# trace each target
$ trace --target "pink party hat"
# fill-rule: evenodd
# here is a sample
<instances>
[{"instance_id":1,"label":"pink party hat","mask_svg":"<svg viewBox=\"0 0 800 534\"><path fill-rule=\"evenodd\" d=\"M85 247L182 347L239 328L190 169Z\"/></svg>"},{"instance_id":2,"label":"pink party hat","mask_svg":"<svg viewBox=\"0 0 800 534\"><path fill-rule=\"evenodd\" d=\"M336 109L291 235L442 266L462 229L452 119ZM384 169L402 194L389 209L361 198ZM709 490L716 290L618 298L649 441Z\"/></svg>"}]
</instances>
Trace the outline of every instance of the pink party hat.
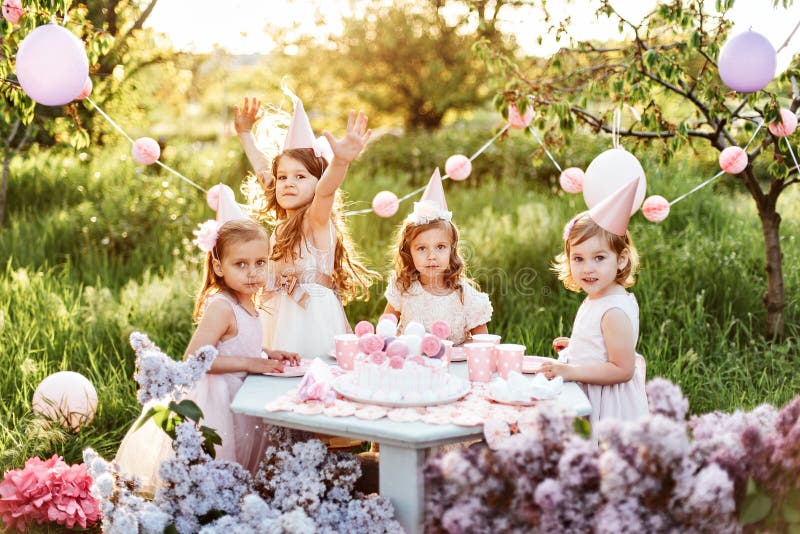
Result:
<instances>
[{"instance_id":1,"label":"pink party hat","mask_svg":"<svg viewBox=\"0 0 800 534\"><path fill-rule=\"evenodd\" d=\"M315 137L301 100L294 95L291 95L294 103L294 112L288 129L283 148L285 150L299 148L314 148L315 144Z\"/></svg>"},{"instance_id":2,"label":"pink party hat","mask_svg":"<svg viewBox=\"0 0 800 534\"><path fill-rule=\"evenodd\" d=\"M221 224L232 220L247 219L248 217L244 213L236 201L233 190L228 186L220 183L218 191L219 197L216 212L216 221Z\"/></svg>"},{"instance_id":3,"label":"pink party hat","mask_svg":"<svg viewBox=\"0 0 800 534\"><path fill-rule=\"evenodd\" d=\"M431 177L429 183L426 188L421 199L422 201L427 200L435 202L442 210L447 211L447 205L444 194L440 172L438 167L437 167Z\"/></svg>"},{"instance_id":4,"label":"pink party hat","mask_svg":"<svg viewBox=\"0 0 800 534\"><path fill-rule=\"evenodd\" d=\"M633 207L636 194L640 179L638 176L636 178L613 193L589 210L589 217L602 228L613 234L621 236L625 235Z\"/></svg>"}]
</instances>

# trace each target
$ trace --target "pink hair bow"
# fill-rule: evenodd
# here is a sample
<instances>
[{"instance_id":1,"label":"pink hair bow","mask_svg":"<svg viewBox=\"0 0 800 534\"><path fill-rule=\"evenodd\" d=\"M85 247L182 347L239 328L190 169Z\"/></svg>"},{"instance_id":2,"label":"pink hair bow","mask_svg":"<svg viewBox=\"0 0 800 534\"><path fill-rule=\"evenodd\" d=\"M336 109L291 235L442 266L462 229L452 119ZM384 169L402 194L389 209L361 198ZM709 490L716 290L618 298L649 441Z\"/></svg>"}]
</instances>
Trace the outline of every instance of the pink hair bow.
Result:
<instances>
[{"instance_id":1,"label":"pink hair bow","mask_svg":"<svg viewBox=\"0 0 800 534\"><path fill-rule=\"evenodd\" d=\"M266 290L267 299L271 299L276 293L283 291L293 299L296 303L302 307L306 306L309 295L302 287L297 276L293 274L283 275L277 275L270 272L268 279L265 290Z\"/></svg>"},{"instance_id":2,"label":"pink hair bow","mask_svg":"<svg viewBox=\"0 0 800 534\"><path fill-rule=\"evenodd\" d=\"M210 252L215 248L220 226L221 228L222 223L215 220L208 220L198 225L198 229L193 231L193 233L196 237L193 241L203 252Z\"/></svg>"}]
</instances>

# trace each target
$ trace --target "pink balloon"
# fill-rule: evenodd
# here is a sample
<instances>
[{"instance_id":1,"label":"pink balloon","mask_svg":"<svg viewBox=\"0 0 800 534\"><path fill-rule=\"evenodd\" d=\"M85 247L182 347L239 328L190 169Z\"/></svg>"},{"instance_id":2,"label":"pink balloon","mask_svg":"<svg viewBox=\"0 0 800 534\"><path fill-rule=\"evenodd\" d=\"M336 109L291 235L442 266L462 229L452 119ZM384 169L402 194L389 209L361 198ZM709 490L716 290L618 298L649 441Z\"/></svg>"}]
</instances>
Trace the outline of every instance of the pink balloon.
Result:
<instances>
[{"instance_id":1,"label":"pink balloon","mask_svg":"<svg viewBox=\"0 0 800 534\"><path fill-rule=\"evenodd\" d=\"M36 28L25 37L18 49L16 59L16 74L22 88L29 97L41 105L56 106L66 104L78 97L83 90L88 76L88 61L84 45L81 41L65 28L51 23Z\"/></svg>"},{"instance_id":2,"label":"pink balloon","mask_svg":"<svg viewBox=\"0 0 800 534\"><path fill-rule=\"evenodd\" d=\"M132 156L135 162L144 165L150 165L159 159L160 155L160 148L156 140L149 137L141 137L134 142L132 149Z\"/></svg>"},{"instance_id":3,"label":"pink balloon","mask_svg":"<svg viewBox=\"0 0 800 534\"><path fill-rule=\"evenodd\" d=\"M451 156L446 160L445 167L446 174L453 180L461 181L466 179L470 175L472 168L471 161L466 156L459 154Z\"/></svg>"},{"instance_id":4,"label":"pink balloon","mask_svg":"<svg viewBox=\"0 0 800 534\"><path fill-rule=\"evenodd\" d=\"M510 127L517 129L524 129L528 127L533 117L533 108L529 104L523 117L520 114L518 108L514 102L508 105L508 122Z\"/></svg>"},{"instance_id":5,"label":"pink balloon","mask_svg":"<svg viewBox=\"0 0 800 534\"><path fill-rule=\"evenodd\" d=\"M219 204L221 184L218 184L213 186L207 191L206 195L206 199L207 203L212 210L216 212L218 208Z\"/></svg>"},{"instance_id":6,"label":"pink balloon","mask_svg":"<svg viewBox=\"0 0 800 534\"><path fill-rule=\"evenodd\" d=\"M88 425L92 420L96 411L98 399L96 391L91 382L78 372L62 371L50 375L43 380L36 389L33 396L32 406L34 412L63 425L68 425L77 430L84 425Z\"/></svg>"},{"instance_id":7,"label":"pink balloon","mask_svg":"<svg viewBox=\"0 0 800 534\"><path fill-rule=\"evenodd\" d=\"M20 18L24 11L20 0L4 0L2 4L2 15L5 20L14 25L18 24Z\"/></svg>"},{"instance_id":8,"label":"pink balloon","mask_svg":"<svg viewBox=\"0 0 800 534\"><path fill-rule=\"evenodd\" d=\"M646 191L646 179L644 171L637 158L627 151L620 148L605 150L593 160L587 168L584 174L583 187L583 194L586 205L590 209L618 190L638 177L640 181L634 199L631 214L635 213L641 205L644 199Z\"/></svg>"},{"instance_id":9,"label":"pink balloon","mask_svg":"<svg viewBox=\"0 0 800 534\"><path fill-rule=\"evenodd\" d=\"M397 195L390 191L381 191L374 196L372 203L372 208L377 215L384 218L390 217L397 213L399 206L399 201Z\"/></svg>"},{"instance_id":10,"label":"pink balloon","mask_svg":"<svg viewBox=\"0 0 800 534\"><path fill-rule=\"evenodd\" d=\"M81 92L77 97L78 100L82 100L88 97L91 93L93 88L93 84L90 77L87 77L83 88Z\"/></svg>"},{"instance_id":11,"label":"pink balloon","mask_svg":"<svg viewBox=\"0 0 800 534\"><path fill-rule=\"evenodd\" d=\"M642 212L644 216L648 221L656 223L663 221L669 215L670 209L670 203L663 197L658 195L654 195L647 198L644 202L642 208Z\"/></svg>"},{"instance_id":12,"label":"pink balloon","mask_svg":"<svg viewBox=\"0 0 800 534\"><path fill-rule=\"evenodd\" d=\"M786 137L791 135L796 129L798 124L798 120L795 113L788 109L782 108L780 111L781 120L779 121L769 123L768 126L769 131L776 137Z\"/></svg>"},{"instance_id":13,"label":"pink balloon","mask_svg":"<svg viewBox=\"0 0 800 534\"><path fill-rule=\"evenodd\" d=\"M766 87L775 76L777 64L777 57L775 49L766 37L755 31L747 31L730 38L723 46L718 57L718 68L721 80L730 88L741 93L750 93L758 91Z\"/></svg>"},{"instance_id":14,"label":"pink balloon","mask_svg":"<svg viewBox=\"0 0 800 534\"><path fill-rule=\"evenodd\" d=\"M572 194L580 193L583 189L584 173L581 169L575 167L571 167L564 170L559 177L559 181L560 185L565 192Z\"/></svg>"},{"instance_id":15,"label":"pink balloon","mask_svg":"<svg viewBox=\"0 0 800 534\"><path fill-rule=\"evenodd\" d=\"M722 151L719 156L719 164L722 170L730 174L737 174L743 171L748 166L748 157L746 152L741 148L737 146L731 146Z\"/></svg>"}]
</instances>

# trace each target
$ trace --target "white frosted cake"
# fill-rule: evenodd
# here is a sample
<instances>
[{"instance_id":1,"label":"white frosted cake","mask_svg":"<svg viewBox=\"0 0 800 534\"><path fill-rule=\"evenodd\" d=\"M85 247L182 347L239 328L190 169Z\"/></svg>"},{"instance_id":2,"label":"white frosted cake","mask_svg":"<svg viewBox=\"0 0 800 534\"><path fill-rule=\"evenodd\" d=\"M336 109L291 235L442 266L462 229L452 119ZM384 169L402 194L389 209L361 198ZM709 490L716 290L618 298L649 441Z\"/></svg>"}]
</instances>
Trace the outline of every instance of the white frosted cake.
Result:
<instances>
[{"instance_id":1,"label":"white frosted cake","mask_svg":"<svg viewBox=\"0 0 800 534\"><path fill-rule=\"evenodd\" d=\"M337 383L344 393L358 399L376 402L426 405L455 399L469 391L469 383L449 374L447 358L443 358L445 347L440 337L426 333L422 325L410 323L404 334L396 337L397 332L388 326L383 316L376 332L371 329L371 324L363 322L356 325L356 333L359 337L359 351L355 358L353 371L344 376Z\"/></svg>"}]
</instances>

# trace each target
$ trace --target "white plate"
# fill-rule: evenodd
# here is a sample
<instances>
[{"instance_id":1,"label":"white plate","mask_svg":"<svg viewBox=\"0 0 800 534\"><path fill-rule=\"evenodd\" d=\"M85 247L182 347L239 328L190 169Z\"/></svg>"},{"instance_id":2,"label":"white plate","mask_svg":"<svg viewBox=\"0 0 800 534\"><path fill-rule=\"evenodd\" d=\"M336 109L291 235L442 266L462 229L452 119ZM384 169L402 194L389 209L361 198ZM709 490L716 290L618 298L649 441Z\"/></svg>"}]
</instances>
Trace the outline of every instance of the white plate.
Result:
<instances>
[{"instance_id":1,"label":"white plate","mask_svg":"<svg viewBox=\"0 0 800 534\"><path fill-rule=\"evenodd\" d=\"M445 398L427 402L392 401L361 397L356 394L351 393L352 389L351 385L355 377L352 373L348 373L334 379L333 387L336 392L349 399L358 402L388 407L424 407L452 403L464 397L470 390L470 382L452 375L448 375L448 379L452 381L457 381L461 387L456 393Z\"/></svg>"},{"instance_id":2,"label":"white plate","mask_svg":"<svg viewBox=\"0 0 800 534\"><path fill-rule=\"evenodd\" d=\"M462 362L467 360L466 349L463 347L451 347L450 362Z\"/></svg>"},{"instance_id":3,"label":"white plate","mask_svg":"<svg viewBox=\"0 0 800 534\"><path fill-rule=\"evenodd\" d=\"M523 357L522 369L522 373L536 373L540 368L542 363L548 362L552 362L557 361L553 358L551 358L540 356L531 356L527 355Z\"/></svg>"},{"instance_id":4,"label":"white plate","mask_svg":"<svg viewBox=\"0 0 800 534\"><path fill-rule=\"evenodd\" d=\"M279 377L299 377L304 375L310 366L311 361L306 359L300 359L300 365L294 366L284 365L284 371L281 373L271 372L262 374L266 376Z\"/></svg>"},{"instance_id":5,"label":"white plate","mask_svg":"<svg viewBox=\"0 0 800 534\"><path fill-rule=\"evenodd\" d=\"M487 392L487 398L492 401L496 403L509 405L516 406L532 406L536 404L541 399L531 399L526 401L516 400L511 400L499 399L494 397L491 392Z\"/></svg>"},{"instance_id":6,"label":"white plate","mask_svg":"<svg viewBox=\"0 0 800 534\"><path fill-rule=\"evenodd\" d=\"M336 354L334 350L331 350L325 355L331 358L336 359Z\"/></svg>"}]
</instances>

